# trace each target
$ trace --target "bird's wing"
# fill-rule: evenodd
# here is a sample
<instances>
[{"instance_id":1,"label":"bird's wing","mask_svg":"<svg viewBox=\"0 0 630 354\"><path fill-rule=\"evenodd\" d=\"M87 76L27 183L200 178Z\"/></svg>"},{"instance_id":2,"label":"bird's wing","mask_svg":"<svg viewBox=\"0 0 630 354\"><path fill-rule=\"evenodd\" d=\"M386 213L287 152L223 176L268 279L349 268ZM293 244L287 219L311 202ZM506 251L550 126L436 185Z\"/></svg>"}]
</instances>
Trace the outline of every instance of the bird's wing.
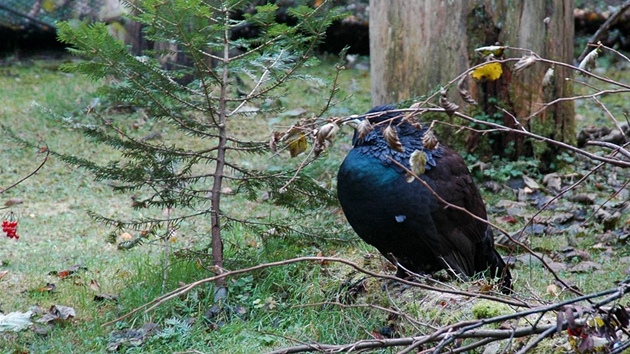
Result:
<instances>
[{"instance_id":1,"label":"bird's wing","mask_svg":"<svg viewBox=\"0 0 630 354\"><path fill-rule=\"evenodd\" d=\"M432 181L432 187L437 194L447 202L467 210L469 213L453 208L446 207L436 199L436 205L432 206L432 214L443 214L442 220L449 225L444 225L447 230L451 227L456 228L474 243L481 242L485 237L487 224L473 217L470 213L482 219L487 219L487 214L483 200L462 157L448 148L443 147L444 151L442 156L436 166L430 170L426 171L426 177Z\"/></svg>"},{"instance_id":2,"label":"bird's wing","mask_svg":"<svg viewBox=\"0 0 630 354\"><path fill-rule=\"evenodd\" d=\"M483 241L486 236L487 225L466 212L452 207L447 207L435 197L431 207L431 213L437 232L446 244L442 248L441 255L451 268L459 267L466 275L472 275L475 271L475 262L476 244ZM425 178L435 193L448 203L462 208L482 219L487 219L485 205L462 157L446 147L442 147L443 153L435 167L425 172Z\"/></svg>"}]
</instances>

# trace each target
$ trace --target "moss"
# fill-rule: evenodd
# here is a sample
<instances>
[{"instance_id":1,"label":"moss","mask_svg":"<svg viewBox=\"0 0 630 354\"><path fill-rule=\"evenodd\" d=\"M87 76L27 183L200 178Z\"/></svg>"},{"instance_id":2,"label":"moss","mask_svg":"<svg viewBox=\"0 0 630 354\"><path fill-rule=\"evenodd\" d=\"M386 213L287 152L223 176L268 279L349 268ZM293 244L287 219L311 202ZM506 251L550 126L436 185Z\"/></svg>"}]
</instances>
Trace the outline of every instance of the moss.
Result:
<instances>
[{"instance_id":1,"label":"moss","mask_svg":"<svg viewBox=\"0 0 630 354\"><path fill-rule=\"evenodd\" d=\"M481 300L473 306L472 311L473 315L476 319L491 318L512 313L512 310L506 305L501 303L485 300Z\"/></svg>"}]
</instances>

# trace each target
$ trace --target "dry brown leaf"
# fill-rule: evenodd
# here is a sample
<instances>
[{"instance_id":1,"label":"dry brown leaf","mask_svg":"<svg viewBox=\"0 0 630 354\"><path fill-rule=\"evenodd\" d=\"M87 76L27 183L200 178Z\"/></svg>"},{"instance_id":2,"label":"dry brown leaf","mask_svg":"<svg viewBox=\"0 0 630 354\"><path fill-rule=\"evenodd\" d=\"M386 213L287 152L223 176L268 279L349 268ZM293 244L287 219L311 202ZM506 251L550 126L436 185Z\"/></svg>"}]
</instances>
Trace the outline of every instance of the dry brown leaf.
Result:
<instances>
[{"instance_id":1,"label":"dry brown leaf","mask_svg":"<svg viewBox=\"0 0 630 354\"><path fill-rule=\"evenodd\" d=\"M67 269L59 271L54 271L54 270L49 272L48 275L54 275L62 279L63 279L81 270L87 270L87 268L80 265L73 265Z\"/></svg>"},{"instance_id":2,"label":"dry brown leaf","mask_svg":"<svg viewBox=\"0 0 630 354\"><path fill-rule=\"evenodd\" d=\"M514 72L517 74L521 72L525 69L531 66L536 63L537 59L537 57L533 52L532 54L523 56L514 66Z\"/></svg>"},{"instance_id":3,"label":"dry brown leaf","mask_svg":"<svg viewBox=\"0 0 630 354\"><path fill-rule=\"evenodd\" d=\"M430 127L424 134L422 138L422 143L425 148L429 150L433 150L437 148L439 146L439 142L432 129Z\"/></svg>"},{"instance_id":4,"label":"dry brown leaf","mask_svg":"<svg viewBox=\"0 0 630 354\"><path fill-rule=\"evenodd\" d=\"M24 200L20 198L11 198L7 200L4 205L7 207L24 203Z\"/></svg>"},{"instance_id":5,"label":"dry brown leaf","mask_svg":"<svg viewBox=\"0 0 630 354\"><path fill-rule=\"evenodd\" d=\"M327 141L332 144L333 141L339 129L339 127L336 123L332 122L334 123L328 123L324 125L317 131L316 136L317 140L321 142Z\"/></svg>"},{"instance_id":6,"label":"dry brown leaf","mask_svg":"<svg viewBox=\"0 0 630 354\"><path fill-rule=\"evenodd\" d=\"M2 270L4 271L0 271L0 280L7 274L10 272L7 270Z\"/></svg>"},{"instance_id":7,"label":"dry brown leaf","mask_svg":"<svg viewBox=\"0 0 630 354\"><path fill-rule=\"evenodd\" d=\"M597 48L592 51L583 59L579 65L579 69L584 70L589 72L593 70L596 66L598 57L600 53L601 49Z\"/></svg>"},{"instance_id":8,"label":"dry brown leaf","mask_svg":"<svg viewBox=\"0 0 630 354\"><path fill-rule=\"evenodd\" d=\"M56 285L53 283L47 283L46 285L38 288L33 291L41 293L51 292L51 293L55 291L56 289Z\"/></svg>"},{"instance_id":9,"label":"dry brown leaf","mask_svg":"<svg viewBox=\"0 0 630 354\"><path fill-rule=\"evenodd\" d=\"M398 137L397 131L395 127L394 127L390 125L383 130L383 135L390 148L397 151L401 152L405 151L404 150L403 146Z\"/></svg>"},{"instance_id":10,"label":"dry brown leaf","mask_svg":"<svg viewBox=\"0 0 630 354\"><path fill-rule=\"evenodd\" d=\"M324 125L319 129L315 131L315 137L314 152L315 156L319 156L324 150L333 145L334 139L339 129L339 125L335 122L331 122Z\"/></svg>"},{"instance_id":11,"label":"dry brown leaf","mask_svg":"<svg viewBox=\"0 0 630 354\"><path fill-rule=\"evenodd\" d=\"M49 323L54 322L65 321L70 319L76 316L75 310L70 307L58 305L54 305L49 308L47 313L41 318L36 322L43 323Z\"/></svg>"},{"instance_id":12,"label":"dry brown leaf","mask_svg":"<svg viewBox=\"0 0 630 354\"><path fill-rule=\"evenodd\" d=\"M467 76L463 76L459 81L457 86L458 92L463 101L467 103L472 105L476 105L477 103L468 90L467 85Z\"/></svg>"},{"instance_id":13,"label":"dry brown leaf","mask_svg":"<svg viewBox=\"0 0 630 354\"><path fill-rule=\"evenodd\" d=\"M421 104L420 102L416 102L409 106L410 111L411 110L417 110L421 108ZM415 111L405 112L406 117L412 116L416 114L417 112Z\"/></svg>"},{"instance_id":14,"label":"dry brown leaf","mask_svg":"<svg viewBox=\"0 0 630 354\"><path fill-rule=\"evenodd\" d=\"M92 279L91 281L90 279L90 287L93 291L98 292L100 289L100 285L97 280Z\"/></svg>"},{"instance_id":15,"label":"dry brown leaf","mask_svg":"<svg viewBox=\"0 0 630 354\"><path fill-rule=\"evenodd\" d=\"M523 180L526 186L533 190L541 189L538 183L533 179L532 178L525 175L523 175Z\"/></svg>"},{"instance_id":16,"label":"dry brown leaf","mask_svg":"<svg viewBox=\"0 0 630 354\"><path fill-rule=\"evenodd\" d=\"M441 89L440 93L441 93L439 100L439 104L445 111L449 116L452 116L459 108L459 106L449 101L447 97L447 92L445 89Z\"/></svg>"},{"instance_id":17,"label":"dry brown leaf","mask_svg":"<svg viewBox=\"0 0 630 354\"><path fill-rule=\"evenodd\" d=\"M369 133L373 130L373 126L372 125L369 121L368 119L363 119L358 125L356 129L357 131L357 139L360 140L362 139Z\"/></svg>"},{"instance_id":18,"label":"dry brown leaf","mask_svg":"<svg viewBox=\"0 0 630 354\"><path fill-rule=\"evenodd\" d=\"M269 147L272 152L276 152L277 150L277 143L279 142L283 135L282 133L275 131L273 131L270 138L269 143Z\"/></svg>"}]
</instances>

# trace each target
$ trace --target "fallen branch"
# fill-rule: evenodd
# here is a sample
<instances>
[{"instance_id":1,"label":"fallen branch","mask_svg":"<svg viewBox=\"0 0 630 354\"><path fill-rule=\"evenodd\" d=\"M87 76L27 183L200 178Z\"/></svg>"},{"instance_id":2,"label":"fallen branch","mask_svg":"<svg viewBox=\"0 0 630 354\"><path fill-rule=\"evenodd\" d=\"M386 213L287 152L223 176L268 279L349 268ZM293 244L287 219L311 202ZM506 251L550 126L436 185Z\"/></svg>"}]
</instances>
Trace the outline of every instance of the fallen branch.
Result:
<instances>
[{"instance_id":1,"label":"fallen branch","mask_svg":"<svg viewBox=\"0 0 630 354\"><path fill-rule=\"evenodd\" d=\"M327 353L349 352L370 349L416 345L418 343L422 344L445 339L452 334L446 333L437 336L429 335L388 339L368 340L364 340L349 344L343 344L339 345L315 343L296 346L267 352L267 354L283 354L307 352L317 351ZM556 324L537 328L525 327L512 330L483 330L471 331L457 338L463 339L468 338L493 338L493 340L522 337L543 332L551 328L556 329ZM488 343L485 341L477 346L487 344ZM474 349L467 346L466 350Z\"/></svg>"},{"instance_id":2,"label":"fallen branch","mask_svg":"<svg viewBox=\"0 0 630 354\"><path fill-rule=\"evenodd\" d=\"M607 296L600 301L592 305L593 312L584 312L584 318L575 320L571 325L585 325L587 316L591 315L608 303L617 301L630 291L629 280L625 280L619 287L592 294L582 296L558 303L534 308L513 314L499 316L487 319L461 322L440 328L432 334L390 339L381 339L361 340L353 343L343 344L331 344L311 343L274 350L266 354L282 354L306 352L318 352L331 353L361 351L362 350L405 346L406 348L399 353L406 353L423 345L439 342L438 346L422 352L439 353L449 344L458 339L481 338L481 340L463 347L449 349L448 353L459 353L476 348L494 341L526 337L535 334L540 334L532 341L516 353L522 354L533 348L544 339L560 331L567 329L570 323L565 319L552 324L539 325L538 322L546 312L565 310L566 306ZM528 315L539 315L539 320L528 326L523 326L512 329L480 329L480 327L491 324L502 323L509 320L525 319Z\"/></svg>"}]
</instances>

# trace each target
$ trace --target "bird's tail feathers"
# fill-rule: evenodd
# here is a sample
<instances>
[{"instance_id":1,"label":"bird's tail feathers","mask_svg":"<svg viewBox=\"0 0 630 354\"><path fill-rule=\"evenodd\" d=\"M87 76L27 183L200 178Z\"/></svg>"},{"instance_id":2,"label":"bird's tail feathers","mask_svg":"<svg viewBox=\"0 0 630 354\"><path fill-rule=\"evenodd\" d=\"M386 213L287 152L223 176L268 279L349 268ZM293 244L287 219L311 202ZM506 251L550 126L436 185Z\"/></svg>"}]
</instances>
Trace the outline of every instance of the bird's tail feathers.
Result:
<instances>
[{"instance_id":1,"label":"bird's tail feathers","mask_svg":"<svg viewBox=\"0 0 630 354\"><path fill-rule=\"evenodd\" d=\"M476 261L475 261L477 269L489 269L491 277L500 279L501 292L508 294L513 293L512 282L512 277L510 272L501 255L496 250L494 246L494 241L492 233L492 229L488 226L484 240L478 244Z\"/></svg>"}]
</instances>

